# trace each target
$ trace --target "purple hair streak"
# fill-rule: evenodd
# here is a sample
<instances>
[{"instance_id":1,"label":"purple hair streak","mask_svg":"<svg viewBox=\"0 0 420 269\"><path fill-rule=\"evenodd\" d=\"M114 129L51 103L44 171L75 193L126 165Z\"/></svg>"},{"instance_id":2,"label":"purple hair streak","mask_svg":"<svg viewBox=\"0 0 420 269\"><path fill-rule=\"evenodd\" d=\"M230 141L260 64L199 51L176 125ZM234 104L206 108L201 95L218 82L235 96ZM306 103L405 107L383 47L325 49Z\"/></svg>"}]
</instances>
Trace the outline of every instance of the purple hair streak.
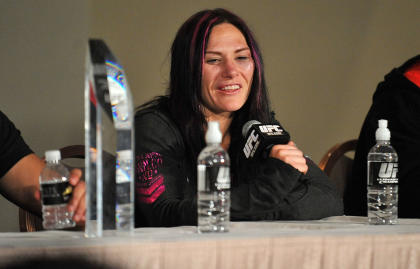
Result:
<instances>
[{"instance_id":1,"label":"purple hair streak","mask_svg":"<svg viewBox=\"0 0 420 269\"><path fill-rule=\"evenodd\" d=\"M204 58L206 45L207 35L208 37L208 32L210 28L214 23L214 22L218 20L218 17L214 17L209 23L206 29L205 34L203 38L202 52L201 57L201 70L204 63Z\"/></svg>"},{"instance_id":2,"label":"purple hair streak","mask_svg":"<svg viewBox=\"0 0 420 269\"><path fill-rule=\"evenodd\" d=\"M194 30L194 31L190 46L190 63L191 69L193 66L193 56L195 52L195 45L198 31L200 27L204 20L205 20L210 16L210 12L207 12L207 13L203 15L197 24Z\"/></svg>"}]
</instances>

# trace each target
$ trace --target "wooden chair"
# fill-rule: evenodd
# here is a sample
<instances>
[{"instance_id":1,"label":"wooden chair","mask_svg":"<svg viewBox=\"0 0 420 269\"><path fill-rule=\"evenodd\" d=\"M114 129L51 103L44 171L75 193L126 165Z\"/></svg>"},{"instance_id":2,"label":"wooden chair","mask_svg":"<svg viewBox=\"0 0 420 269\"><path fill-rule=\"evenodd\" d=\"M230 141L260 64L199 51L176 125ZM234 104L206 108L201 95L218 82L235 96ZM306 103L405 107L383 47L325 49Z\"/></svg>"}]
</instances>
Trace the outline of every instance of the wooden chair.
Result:
<instances>
[{"instance_id":1,"label":"wooden chair","mask_svg":"<svg viewBox=\"0 0 420 269\"><path fill-rule=\"evenodd\" d=\"M31 232L43 230L42 223L42 218L32 213L21 208L19 208L19 226L21 232ZM60 147L61 156L62 160L75 158L78 159L85 159L85 149L84 145L71 145L61 148Z\"/></svg>"},{"instance_id":2,"label":"wooden chair","mask_svg":"<svg viewBox=\"0 0 420 269\"><path fill-rule=\"evenodd\" d=\"M336 185L341 195L343 196L346 186L347 181L351 179L351 174L354 155L350 155L350 153L355 151L357 143L357 139L353 139L337 144L330 148L324 155L318 165Z\"/></svg>"}]
</instances>

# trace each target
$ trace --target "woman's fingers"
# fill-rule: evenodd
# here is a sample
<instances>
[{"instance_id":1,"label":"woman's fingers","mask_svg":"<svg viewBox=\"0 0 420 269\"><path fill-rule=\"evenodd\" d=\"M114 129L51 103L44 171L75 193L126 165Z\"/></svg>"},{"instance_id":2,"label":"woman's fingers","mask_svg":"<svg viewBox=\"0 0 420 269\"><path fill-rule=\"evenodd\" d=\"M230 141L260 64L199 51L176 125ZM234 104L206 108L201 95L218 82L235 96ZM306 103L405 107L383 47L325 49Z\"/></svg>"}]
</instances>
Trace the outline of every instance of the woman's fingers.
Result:
<instances>
[{"instance_id":1,"label":"woman's fingers","mask_svg":"<svg viewBox=\"0 0 420 269\"><path fill-rule=\"evenodd\" d=\"M306 173L308 169L305 158L302 151L297 148L293 141L291 141L287 144L283 145L274 145L271 150L269 156L273 158L276 158L290 165L296 169L303 173Z\"/></svg>"}]
</instances>

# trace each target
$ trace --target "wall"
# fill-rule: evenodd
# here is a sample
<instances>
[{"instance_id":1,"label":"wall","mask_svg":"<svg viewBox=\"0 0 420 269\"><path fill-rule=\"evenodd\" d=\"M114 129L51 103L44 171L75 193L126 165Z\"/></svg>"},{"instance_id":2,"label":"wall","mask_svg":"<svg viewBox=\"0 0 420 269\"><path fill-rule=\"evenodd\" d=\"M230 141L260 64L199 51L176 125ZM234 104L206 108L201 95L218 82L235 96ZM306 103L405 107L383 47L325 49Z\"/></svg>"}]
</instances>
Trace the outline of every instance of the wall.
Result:
<instances>
[{"instance_id":1,"label":"wall","mask_svg":"<svg viewBox=\"0 0 420 269\"><path fill-rule=\"evenodd\" d=\"M416 0L384 1L347 0L343 1L294 1L213 0L210 5L204 0L180 0L176 1L150 0L124 0L58 1L0 0L0 58L3 63L0 67L0 76L2 83L0 95L1 109L13 120L35 152L42 155L45 149L83 142L83 65L86 36L104 38L124 67L137 105L165 92L168 80L169 48L179 26L193 13L204 8L225 7L235 12L247 21L260 44L265 62L266 76L273 107L279 120L292 135L293 141L317 162L325 151L336 142L357 137L363 120L371 103L371 98L377 84L390 70L418 53L420 47L418 5ZM0 202L0 218L9 220L17 212L15 207L6 203L3 198ZM6 227L1 222L0 231L16 229L16 222Z\"/></svg>"},{"instance_id":2,"label":"wall","mask_svg":"<svg viewBox=\"0 0 420 269\"><path fill-rule=\"evenodd\" d=\"M206 8L223 7L230 9L245 19L253 30L261 47L265 63L267 83L269 88L273 107L279 120L292 135L294 141L317 162L329 147L337 142L357 137L363 120L370 105L372 95L378 83L391 68L400 65L407 59L419 53L420 47L418 5L415 1L408 0L400 1L318 1L310 4L306 1L253 1L233 0L225 1L215 0L209 5L207 1L126 1L118 5L111 1L92 0L91 35L105 39L112 48L126 70L136 104L141 104L156 95L164 93L168 83L169 48L179 26L196 11Z\"/></svg>"},{"instance_id":3,"label":"wall","mask_svg":"<svg viewBox=\"0 0 420 269\"><path fill-rule=\"evenodd\" d=\"M15 124L20 130L25 140L38 155L42 156L45 150L58 148L70 144L83 144L84 139L83 130L83 117L84 57L87 34L87 18L88 8L84 0L68 1L62 1L0 0L0 58L2 63L0 67L0 108ZM0 231L18 231L18 209L0 195Z\"/></svg>"}]
</instances>

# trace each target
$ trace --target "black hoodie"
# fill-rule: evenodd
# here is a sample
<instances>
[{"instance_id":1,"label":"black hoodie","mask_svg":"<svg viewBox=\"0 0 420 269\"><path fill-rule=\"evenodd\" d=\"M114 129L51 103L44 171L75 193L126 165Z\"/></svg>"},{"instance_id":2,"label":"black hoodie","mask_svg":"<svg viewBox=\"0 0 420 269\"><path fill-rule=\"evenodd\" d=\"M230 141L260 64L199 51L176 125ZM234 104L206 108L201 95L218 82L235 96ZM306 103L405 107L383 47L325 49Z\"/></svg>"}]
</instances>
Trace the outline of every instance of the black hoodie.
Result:
<instances>
[{"instance_id":1,"label":"black hoodie","mask_svg":"<svg viewBox=\"0 0 420 269\"><path fill-rule=\"evenodd\" d=\"M373 97L373 102L364 122L359 137L353 167L353 172L352 181L348 182L344 197L345 214L367 216L367 155L371 147L376 144L375 137L375 132L378 127L378 119L384 119L388 120L388 127L391 133L391 144L397 152L399 159L399 169L398 173L399 183L398 217L420 218L420 91L419 87L404 76L404 72L412 65L420 60L420 55L409 60L401 66L393 69L390 73L386 75L384 81L379 83Z\"/></svg>"},{"instance_id":2,"label":"black hoodie","mask_svg":"<svg viewBox=\"0 0 420 269\"><path fill-rule=\"evenodd\" d=\"M179 129L164 106L145 109L138 112L135 119L136 149L136 167L135 171L136 197L136 227L143 226L164 226L197 225L197 188L195 170L196 162L187 161L186 154L187 142L183 138ZM307 158L308 169L307 173L303 174L291 166L277 159L269 158L248 163L239 162L237 167L230 167L238 174L232 178L231 191L231 220L235 221L258 220L297 220L318 219L334 215L342 215L343 211L342 200L329 178L311 160ZM230 152L239 152L240 148L234 149L231 144Z\"/></svg>"}]
</instances>

